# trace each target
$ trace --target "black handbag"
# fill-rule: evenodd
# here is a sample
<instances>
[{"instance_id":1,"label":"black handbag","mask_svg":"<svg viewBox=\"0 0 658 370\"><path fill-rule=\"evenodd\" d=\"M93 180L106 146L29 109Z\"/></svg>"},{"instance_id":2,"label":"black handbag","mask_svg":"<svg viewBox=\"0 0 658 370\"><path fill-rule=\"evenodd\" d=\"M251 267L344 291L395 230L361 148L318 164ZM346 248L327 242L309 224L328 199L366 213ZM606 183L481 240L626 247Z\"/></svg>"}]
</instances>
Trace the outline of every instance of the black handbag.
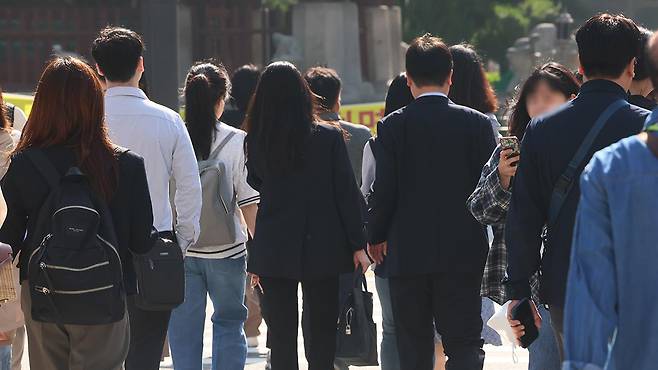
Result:
<instances>
[{"instance_id":1,"label":"black handbag","mask_svg":"<svg viewBox=\"0 0 658 370\"><path fill-rule=\"evenodd\" d=\"M367 284L364 274L359 269L354 275L352 290L340 311L338 322L336 354L336 359L341 360L345 365L352 366L378 366L377 337L377 330L376 325L373 320L373 295L368 291Z\"/></svg>"},{"instance_id":2,"label":"black handbag","mask_svg":"<svg viewBox=\"0 0 658 370\"><path fill-rule=\"evenodd\" d=\"M148 311L166 311L171 310L183 303L185 294L185 276L183 254L173 233L162 233L150 251L143 255L134 255L134 264L137 277L137 294L135 298L135 306Z\"/></svg>"}]
</instances>

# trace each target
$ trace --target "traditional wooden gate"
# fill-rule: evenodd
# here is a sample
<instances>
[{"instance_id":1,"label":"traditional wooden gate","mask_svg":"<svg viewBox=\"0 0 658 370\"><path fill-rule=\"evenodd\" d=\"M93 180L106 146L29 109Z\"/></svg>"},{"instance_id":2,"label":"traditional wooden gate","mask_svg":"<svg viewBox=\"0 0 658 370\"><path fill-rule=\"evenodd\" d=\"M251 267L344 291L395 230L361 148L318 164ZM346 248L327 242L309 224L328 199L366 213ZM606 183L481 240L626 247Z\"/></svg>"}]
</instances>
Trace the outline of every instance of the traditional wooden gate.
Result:
<instances>
[{"instance_id":1,"label":"traditional wooden gate","mask_svg":"<svg viewBox=\"0 0 658 370\"><path fill-rule=\"evenodd\" d=\"M139 7L136 1L128 0L105 1L23 1L0 7L0 83L5 91L14 91L29 92L34 90L45 62L55 53L65 54L70 53L89 59L91 42L101 27L110 24L123 25L139 29Z\"/></svg>"},{"instance_id":2,"label":"traditional wooden gate","mask_svg":"<svg viewBox=\"0 0 658 370\"><path fill-rule=\"evenodd\" d=\"M187 3L193 6L194 34L193 55L196 60L211 58L219 60L230 70L244 64L251 63L259 64L263 63L262 49L263 45L262 28L263 21L259 1L253 0L241 0L237 1L225 0L188 0Z\"/></svg>"}]
</instances>

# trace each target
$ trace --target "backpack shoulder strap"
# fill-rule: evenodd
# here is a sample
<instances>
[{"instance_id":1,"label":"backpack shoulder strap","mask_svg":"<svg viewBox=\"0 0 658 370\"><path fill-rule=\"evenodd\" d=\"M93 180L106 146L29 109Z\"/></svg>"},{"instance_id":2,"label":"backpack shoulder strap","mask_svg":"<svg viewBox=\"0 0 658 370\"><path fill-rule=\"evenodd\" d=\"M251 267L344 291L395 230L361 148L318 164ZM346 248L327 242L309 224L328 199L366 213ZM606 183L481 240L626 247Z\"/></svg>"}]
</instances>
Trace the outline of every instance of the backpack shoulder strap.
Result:
<instances>
[{"instance_id":1,"label":"backpack shoulder strap","mask_svg":"<svg viewBox=\"0 0 658 370\"><path fill-rule=\"evenodd\" d=\"M42 150L38 149L32 149L25 152L25 154L29 160L30 160L47 182L50 188L53 189L58 186L59 183L62 176L57 170Z\"/></svg>"},{"instance_id":2,"label":"backpack shoulder strap","mask_svg":"<svg viewBox=\"0 0 658 370\"><path fill-rule=\"evenodd\" d=\"M216 149L209 155L208 160L212 160L218 158L221 151L236 134L236 132L232 131L230 131L227 135L220 143Z\"/></svg>"},{"instance_id":3,"label":"backpack shoulder strap","mask_svg":"<svg viewBox=\"0 0 658 370\"><path fill-rule=\"evenodd\" d=\"M608 106L598 118L584 139L564 172L560 177L554 187L550 200L548 216L548 227L554 225L564 204L574 185L577 178L579 168L581 168L594 142L613 114L622 108L629 105L627 101L619 99Z\"/></svg>"}]
</instances>

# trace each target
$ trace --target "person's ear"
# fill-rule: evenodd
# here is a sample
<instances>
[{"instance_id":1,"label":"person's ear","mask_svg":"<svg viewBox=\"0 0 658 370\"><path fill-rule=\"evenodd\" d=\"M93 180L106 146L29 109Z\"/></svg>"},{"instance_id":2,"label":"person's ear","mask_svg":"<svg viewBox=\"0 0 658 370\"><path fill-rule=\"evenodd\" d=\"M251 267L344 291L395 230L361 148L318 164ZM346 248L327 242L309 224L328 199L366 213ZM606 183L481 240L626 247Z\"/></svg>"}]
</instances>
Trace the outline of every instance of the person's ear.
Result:
<instances>
[{"instance_id":1,"label":"person's ear","mask_svg":"<svg viewBox=\"0 0 658 370\"><path fill-rule=\"evenodd\" d=\"M632 78L634 78L635 74L635 70L637 58L633 58L627 67L627 74Z\"/></svg>"},{"instance_id":2,"label":"person's ear","mask_svg":"<svg viewBox=\"0 0 658 370\"><path fill-rule=\"evenodd\" d=\"M137 70L137 72L142 73L145 71L144 60L143 56L140 56L138 63Z\"/></svg>"},{"instance_id":3,"label":"person's ear","mask_svg":"<svg viewBox=\"0 0 658 370\"><path fill-rule=\"evenodd\" d=\"M446 81L449 88L452 84L452 82L453 72L454 70L451 70L448 76Z\"/></svg>"},{"instance_id":4,"label":"person's ear","mask_svg":"<svg viewBox=\"0 0 658 370\"><path fill-rule=\"evenodd\" d=\"M221 118L225 109L225 105L226 103L225 99L221 98L217 103L215 107L215 113L217 117L217 119Z\"/></svg>"},{"instance_id":5,"label":"person's ear","mask_svg":"<svg viewBox=\"0 0 658 370\"><path fill-rule=\"evenodd\" d=\"M413 87L414 83L412 79L411 78L407 72L406 76L407 86L411 89Z\"/></svg>"},{"instance_id":6,"label":"person's ear","mask_svg":"<svg viewBox=\"0 0 658 370\"><path fill-rule=\"evenodd\" d=\"M100 67L97 63L95 64L96 70L97 72L100 76L105 77L105 76Z\"/></svg>"}]
</instances>

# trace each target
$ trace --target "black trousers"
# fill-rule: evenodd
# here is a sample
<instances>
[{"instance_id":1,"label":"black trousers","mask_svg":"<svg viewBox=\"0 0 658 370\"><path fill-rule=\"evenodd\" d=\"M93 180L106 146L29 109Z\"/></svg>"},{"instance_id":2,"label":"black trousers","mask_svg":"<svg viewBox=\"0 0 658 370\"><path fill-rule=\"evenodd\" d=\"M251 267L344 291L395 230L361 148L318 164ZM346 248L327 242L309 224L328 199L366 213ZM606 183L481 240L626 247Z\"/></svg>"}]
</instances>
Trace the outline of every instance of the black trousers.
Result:
<instances>
[{"instance_id":1,"label":"black trousers","mask_svg":"<svg viewBox=\"0 0 658 370\"><path fill-rule=\"evenodd\" d=\"M159 370L170 317L172 311L148 311L138 308L135 304L134 296L128 296L127 303L130 325L130 345L128 354L125 364L125 370Z\"/></svg>"},{"instance_id":2,"label":"black trousers","mask_svg":"<svg viewBox=\"0 0 658 370\"><path fill-rule=\"evenodd\" d=\"M483 370L484 359L483 342L481 335L482 328L480 287L482 274L441 273L421 275L410 277L394 277L389 279L393 314L395 321L399 355L402 370L432 370L434 354L434 328L441 334L444 348L448 360L446 364L446 370Z\"/></svg>"},{"instance_id":3,"label":"black trousers","mask_svg":"<svg viewBox=\"0 0 658 370\"><path fill-rule=\"evenodd\" d=\"M338 316L338 277L325 279L307 280L302 281L303 303L302 326L304 338L305 352L309 370L332 370L336 347L336 324ZM298 361L297 343L298 323L298 291L299 281L289 279L261 277L260 281L263 289L263 305L267 308L268 340L268 346L271 350L271 370L299 370Z\"/></svg>"}]
</instances>

